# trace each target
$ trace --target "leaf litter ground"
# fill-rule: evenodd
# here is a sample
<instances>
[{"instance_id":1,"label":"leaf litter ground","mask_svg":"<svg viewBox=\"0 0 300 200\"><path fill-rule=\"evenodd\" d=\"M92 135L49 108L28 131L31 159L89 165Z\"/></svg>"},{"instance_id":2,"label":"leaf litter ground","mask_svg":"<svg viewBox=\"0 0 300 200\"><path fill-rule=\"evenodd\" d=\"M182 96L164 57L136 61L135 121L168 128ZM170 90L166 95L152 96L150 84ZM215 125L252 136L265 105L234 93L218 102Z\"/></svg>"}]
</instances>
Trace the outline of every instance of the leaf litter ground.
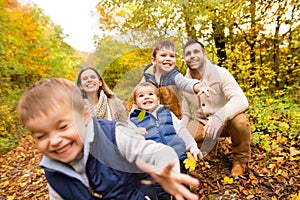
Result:
<instances>
[{"instance_id":1,"label":"leaf litter ground","mask_svg":"<svg viewBox=\"0 0 300 200\"><path fill-rule=\"evenodd\" d=\"M289 155L289 146L282 150L287 153L272 155L268 155L257 146L252 145L252 155L246 173L237 179L233 179L230 175L232 165L230 144L227 139L221 138L219 144L217 155L205 158L198 163L196 169L189 174L199 179L201 185L196 188L191 188L191 190L199 195L199 199L209 199L269 199L273 200L280 199L291 199L300 200L300 179L299 154ZM44 176L43 170L39 166L41 156L36 149L33 140L29 135L25 135L17 146L9 151L0 155L0 162L1 166L0 171L1 176L0 185L0 199L20 199L24 200L41 199L48 199L47 181ZM300 149L297 145L294 148Z\"/></svg>"}]
</instances>

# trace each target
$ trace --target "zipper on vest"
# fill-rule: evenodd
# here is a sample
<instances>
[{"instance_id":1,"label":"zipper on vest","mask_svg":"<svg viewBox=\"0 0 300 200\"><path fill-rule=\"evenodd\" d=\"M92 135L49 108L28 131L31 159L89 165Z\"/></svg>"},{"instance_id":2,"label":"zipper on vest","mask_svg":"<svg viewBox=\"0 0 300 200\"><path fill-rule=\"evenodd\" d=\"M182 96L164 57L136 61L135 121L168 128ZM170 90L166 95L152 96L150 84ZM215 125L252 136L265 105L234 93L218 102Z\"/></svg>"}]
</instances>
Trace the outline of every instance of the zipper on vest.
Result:
<instances>
[{"instance_id":1,"label":"zipper on vest","mask_svg":"<svg viewBox=\"0 0 300 200\"><path fill-rule=\"evenodd\" d=\"M156 86L156 87L160 87L159 86L156 81L151 78L149 78L149 82Z\"/></svg>"},{"instance_id":2,"label":"zipper on vest","mask_svg":"<svg viewBox=\"0 0 300 200\"><path fill-rule=\"evenodd\" d=\"M158 120L159 119L154 120L156 121L156 127L159 127L160 126Z\"/></svg>"},{"instance_id":3,"label":"zipper on vest","mask_svg":"<svg viewBox=\"0 0 300 200\"><path fill-rule=\"evenodd\" d=\"M94 192L92 187L89 187L88 190L90 194L94 197L101 199L103 198L103 195L101 194L97 194L99 193Z\"/></svg>"}]
</instances>

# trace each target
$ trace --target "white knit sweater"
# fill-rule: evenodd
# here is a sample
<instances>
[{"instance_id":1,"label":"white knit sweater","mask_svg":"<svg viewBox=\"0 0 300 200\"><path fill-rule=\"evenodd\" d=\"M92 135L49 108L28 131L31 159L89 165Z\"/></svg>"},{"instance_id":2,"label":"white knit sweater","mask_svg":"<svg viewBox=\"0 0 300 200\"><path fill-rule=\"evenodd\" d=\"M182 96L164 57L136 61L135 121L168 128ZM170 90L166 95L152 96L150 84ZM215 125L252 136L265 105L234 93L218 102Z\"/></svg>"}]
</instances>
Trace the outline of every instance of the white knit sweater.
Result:
<instances>
[{"instance_id":1,"label":"white knit sweater","mask_svg":"<svg viewBox=\"0 0 300 200\"><path fill-rule=\"evenodd\" d=\"M183 117L182 122L186 125L192 117L193 117L204 124L206 124L209 116L216 115L225 123L233 118L238 114L247 110L249 105L246 97L242 90L230 72L224 68L214 65L207 59L205 69L201 81L204 80L207 84L207 88L210 92L209 98L204 94L199 95L201 96L194 95L184 92L183 95L184 96L182 106L183 113ZM188 68L186 75L187 78L192 78ZM193 116L191 110L193 110Z\"/></svg>"}]
</instances>

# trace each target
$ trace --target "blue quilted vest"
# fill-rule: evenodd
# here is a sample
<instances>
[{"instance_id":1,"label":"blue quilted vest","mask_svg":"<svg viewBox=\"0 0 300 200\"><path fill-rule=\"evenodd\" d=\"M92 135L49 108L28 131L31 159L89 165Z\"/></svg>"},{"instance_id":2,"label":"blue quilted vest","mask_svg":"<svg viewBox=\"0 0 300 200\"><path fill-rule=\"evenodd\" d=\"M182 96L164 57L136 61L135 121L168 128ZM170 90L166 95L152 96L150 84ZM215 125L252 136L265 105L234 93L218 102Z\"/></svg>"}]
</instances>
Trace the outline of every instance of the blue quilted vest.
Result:
<instances>
[{"instance_id":1,"label":"blue quilted vest","mask_svg":"<svg viewBox=\"0 0 300 200\"><path fill-rule=\"evenodd\" d=\"M146 82L150 82L156 86L157 87L173 86L176 85L175 82L175 76L180 72L176 66L172 71L171 71L168 73L161 76L161 82L159 83L156 82L154 74L146 73L147 69L153 66L150 64L145 67L143 74Z\"/></svg>"},{"instance_id":2,"label":"blue quilted vest","mask_svg":"<svg viewBox=\"0 0 300 200\"><path fill-rule=\"evenodd\" d=\"M134 109L130 114L130 120L138 127L145 127L148 133L144 136L148 140L153 140L157 142L165 144L172 147L174 149L178 156L181 161L185 159L186 157L186 147L184 141L177 135L175 130L173 126L172 116L170 110L165 107L166 106L161 106L161 107L157 109L157 118L156 118L151 114L147 111L143 119L140 121L137 119L141 110L139 109Z\"/></svg>"},{"instance_id":3,"label":"blue quilted vest","mask_svg":"<svg viewBox=\"0 0 300 200\"><path fill-rule=\"evenodd\" d=\"M144 200L146 195L150 196L152 200L157 198L153 187L145 187L140 184L140 180L146 173L130 173L139 169L135 166L123 158L116 145L115 128L116 121L94 120L95 132L94 141L91 143L89 156L86 165L86 172L89 182L90 187L88 188L80 181L61 172L52 170L44 167L46 177L48 182L55 191L64 199L77 200L102 199L111 200L122 200L126 199L139 200ZM68 164L66 167L70 167Z\"/></svg>"}]
</instances>

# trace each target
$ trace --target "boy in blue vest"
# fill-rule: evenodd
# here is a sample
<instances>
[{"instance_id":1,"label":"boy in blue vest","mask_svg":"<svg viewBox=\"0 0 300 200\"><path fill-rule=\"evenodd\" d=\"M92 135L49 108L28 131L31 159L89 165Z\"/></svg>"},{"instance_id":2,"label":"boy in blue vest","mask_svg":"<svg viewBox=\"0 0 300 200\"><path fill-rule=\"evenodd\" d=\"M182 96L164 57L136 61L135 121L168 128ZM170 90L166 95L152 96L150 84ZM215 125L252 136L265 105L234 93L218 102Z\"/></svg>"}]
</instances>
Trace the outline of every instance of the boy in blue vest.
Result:
<instances>
[{"instance_id":1,"label":"boy in blue vest","mask_svg":"<svg viewBox=\"0 0 300 200\"><path fill-rule=\"evenodd\" d=\"M173 42L169 40L163 40L158 42L153 46L152 51L151 64L147 65L144 70L143 75L141 82L149 82L155 85L159 90L158 96L160 100L160 103L164 105L176 115L178 119L182 119L182 109L181 111L182 103L182 92L184 91L193 94L197 94L201 91L202 84L200 80L190 79L184 77L177 67L176 64L176 48Z\"/></svg>"},{"instance_id":2,"label":"boy in blue vest","mask_svg":"<svg viewBox=\"0 0 300 200\"><path fill-rule=\"evenodd\" d=\"M158 92L158 88L151 83L147 82L143 82L136 86L133 92L134 106L130 114L130 119L129 123L133 123L141 131L138 133L144 133L146 140L153 140L157 142L165 144L172 147L175 151L179 157L180 163L181 172L184 173L186 172L183 162L187 157L186 151L190 151L193 155L196 160L201 157L201 153L197 146L196 142L185 126L181 126L181 122L165 105L160 105L159 101ZM156 188L159 200L164 200L170 199L170 195L163 191L161 187L157 184ZM146 132L142 132L141 128L145 128Z\"/></svg>"},{"instance_id":3,"label":"boy in blue vest","mask_svg":"<svg viewBox=\"0 0 300 200\"><path fill-rule=\"evenodd\" d=\"M141 176L142 172L146 171L169 192L178 199L198 199L197 195L190 192L183 184L198 186L198 180L184 174L179 173L179 165L177 156L172 148L146 139L142 136L135 134L135 130L121 122L93 119L81 96L80 89L71 81L61 78L53 78L40 81L32 85L21 97L18 107L18 113L21 121L31 133L36 143L38 150L44 155L40 164L44 171L48 182L50 199L85 199L143 200L151 198L156 199L152 192L143 190Z\"/></svg>"}]
</instances>

